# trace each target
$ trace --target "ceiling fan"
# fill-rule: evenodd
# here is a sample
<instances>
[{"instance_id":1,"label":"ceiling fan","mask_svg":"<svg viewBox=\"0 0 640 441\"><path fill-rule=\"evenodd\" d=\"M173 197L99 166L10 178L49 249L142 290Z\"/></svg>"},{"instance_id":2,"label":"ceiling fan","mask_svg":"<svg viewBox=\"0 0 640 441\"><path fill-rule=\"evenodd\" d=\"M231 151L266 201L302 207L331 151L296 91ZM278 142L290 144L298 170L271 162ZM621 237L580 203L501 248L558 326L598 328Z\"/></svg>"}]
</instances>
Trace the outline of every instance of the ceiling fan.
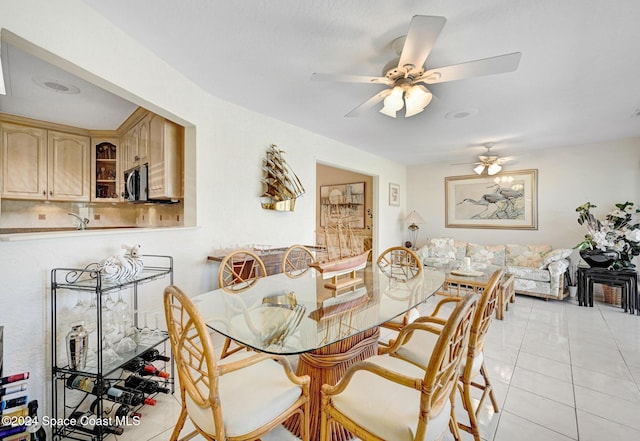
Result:
<instances>
[{"instance_id":1,"label":"ceiling fan","mask_svg":"<svg viewBox=\"0 0 640 441\"><path fill-rule=\"evenodd\" d=\"M473 169L476 174L480 175L486 170L488 175L494 175L498 173L502 170L502 164L511 160L513 158L505 157L498 157L490 151L494 144L492 143L486 143L482 145L487 149L484 155L478 155L479 162L476 162L477 166Z\"/></svg>"},{"instance_id":2,"label":"ceiling fan","mask_svg":"<svg viewBox=\"0 0 640 441\"><path fill-rule=\"evenodd\" d=\"M425 70L424 65L446 21L445 17L416 15L412 18L406 37L399 37L391 44L400 56L397 66L395 60L385 65L382 77L374 77L355 75L329 74L313 73L312 80L320 81L333 81L381 84L390 86L351 111L345 116L356 116L383 101L384 105L380 112L388 116L395 118L398 111L405 107L405 117L413 116L423 111L432 99L432 94L423 84L433 84L480 76L516 71L522 54L518 52L433 69Z\"/></svg>"}]
</instances>

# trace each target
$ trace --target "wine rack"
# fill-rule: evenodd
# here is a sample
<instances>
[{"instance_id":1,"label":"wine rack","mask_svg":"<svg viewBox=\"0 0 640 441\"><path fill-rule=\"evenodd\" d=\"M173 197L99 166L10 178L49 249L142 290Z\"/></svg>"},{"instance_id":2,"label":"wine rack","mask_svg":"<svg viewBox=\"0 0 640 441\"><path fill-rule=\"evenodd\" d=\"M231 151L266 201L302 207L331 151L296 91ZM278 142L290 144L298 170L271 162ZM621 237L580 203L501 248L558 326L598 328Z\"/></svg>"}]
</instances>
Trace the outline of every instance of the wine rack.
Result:
<instances>
[{"instance_id":1,"label":"wine rack","mask_svg":"<svg viewBox=\"0 0 640 441\"><path fill-rule=\"evenodd\" d=\"M142 339L142 312L138 310L138 285L166 278L173 284L173 260L172 256L144 255L144 267L138 275L125 279L109 280L104 277L97 264L91 264L84 268L56 268L51 271L51 339L52 385L51 417L55 422L62 422L51 427L53 441L63 440L102 441L127 428L99 424L89 429L85 426L69 423L75 417L91 410L97 421L106 421L108 397L106 393L109 387L124 387L124 372L122 367L150 351L155 349L162 354L171 355L167 332L157 329L147 332ZM122 290L131 290L131 329L138 332L135 348L125 352L118 352L118 359L106 357L110 348L105 339L105 321L103 304L113 292L121 296ZM70 292L90 298L92 303L85 318L92 323L88 350L96 354L85 365L72 367L67 360L64 338L73 322L69 323L69 313L64 304ZM159 379L162 391L169 387L171 393L175 392L173 381L175 372L172 357L162 357L163 361L154 361L152 365L169 372L169 379ZM76 377L82 377L98 393L94 394L70 386ZM145 404L130 405L132 411L136 411ZM145 315L143 328L147 328L147 319ZM130 392L143 393L131 389Z\"/></svg>"}]
</instances>

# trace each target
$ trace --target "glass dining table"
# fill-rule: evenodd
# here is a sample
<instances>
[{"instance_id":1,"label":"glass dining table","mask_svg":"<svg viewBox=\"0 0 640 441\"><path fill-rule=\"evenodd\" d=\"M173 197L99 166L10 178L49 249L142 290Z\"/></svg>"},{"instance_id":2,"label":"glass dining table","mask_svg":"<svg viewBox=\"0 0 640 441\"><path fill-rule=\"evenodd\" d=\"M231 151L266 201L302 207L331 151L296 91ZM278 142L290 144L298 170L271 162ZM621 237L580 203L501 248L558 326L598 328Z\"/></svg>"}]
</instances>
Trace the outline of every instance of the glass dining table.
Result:
<instances>
[{"instance_id":1,"label":"glass dining table","mask_svg":"<svg viewBox=\"0 0 640 441\"><path fill-rule=\"evenodd\" d=\"M356 274L363 282L358 286L339 294L324 286L328 281L311 269L296 278L283 273L261 278L251 287L241 292L235 292L222 288L194 296L192 299L209 328L241 344L262 352L283 355L299 355L297 374L311 376L310 407L310 440L319 439L320 389L324 383L335 384L352 364L376 354L380 325L401 315L425 301L440 289L445 279L444 273L425 269L422 276L407 281L390 277L375 265L370 265ZM298 422L295 416L284 425L295 434L299 433ZM334 439L349 439L349 433L334 433Z\"/></svg>"}]
</instances>

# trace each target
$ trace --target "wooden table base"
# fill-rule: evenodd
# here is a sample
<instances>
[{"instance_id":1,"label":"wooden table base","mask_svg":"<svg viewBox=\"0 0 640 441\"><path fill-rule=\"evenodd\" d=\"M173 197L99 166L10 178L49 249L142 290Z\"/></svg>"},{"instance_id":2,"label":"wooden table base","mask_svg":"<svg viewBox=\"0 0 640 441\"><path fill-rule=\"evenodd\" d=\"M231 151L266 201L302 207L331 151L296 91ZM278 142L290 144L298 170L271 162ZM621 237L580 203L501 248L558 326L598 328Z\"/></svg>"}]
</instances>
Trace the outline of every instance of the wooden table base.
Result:
<instances>
[{"instance_id":1,"label":"wooden table base","mask_svg":"<svg viewBox=\"0 0 640 441\"><path fill-rule=\"evenodd\" d=\"M378 346L379 328L372 329L309 353L304 353L299 356L297 375L309 375L311 379L310 386L310 441L320 440L321 388L323 384L335 385L342 377L348 368L353 364L377 354ZM349 440L353 435L337 424L332 429L332 440L337 441ZM285 428L300 438L299 417L295 415L285 422Z\"/></svg>"}]
</instances>

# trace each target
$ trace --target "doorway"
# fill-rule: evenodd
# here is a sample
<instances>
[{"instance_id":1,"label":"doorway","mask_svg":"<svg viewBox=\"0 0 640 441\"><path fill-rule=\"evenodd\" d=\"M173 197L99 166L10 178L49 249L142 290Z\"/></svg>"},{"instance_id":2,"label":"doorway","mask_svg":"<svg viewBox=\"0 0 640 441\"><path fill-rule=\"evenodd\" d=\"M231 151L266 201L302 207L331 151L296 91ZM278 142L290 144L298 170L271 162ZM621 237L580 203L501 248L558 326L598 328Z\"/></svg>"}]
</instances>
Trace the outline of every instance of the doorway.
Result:
<instances>
[{"instance_id":1,"label":"doorway","mask_svg":"<svg viewBox=\"0 0 640 441\"><path fill-rule=\"evenodd\" d=\"M322 216L328 208L328 191L332 189L340 191L342 187L346 188L351 196L350 201L354 203L353 211L355 219L351 225L356 237L360 239L365 249L374 249L375 226L374 219L374 187L375 177L354 171L316 162L316 197L315 236L316 244L325 245L324 230L325 221ZM359 196L360 188L363 188L362 197ZM326 194L323 198L323 189Z\"/></svg>"}]
</instances>

